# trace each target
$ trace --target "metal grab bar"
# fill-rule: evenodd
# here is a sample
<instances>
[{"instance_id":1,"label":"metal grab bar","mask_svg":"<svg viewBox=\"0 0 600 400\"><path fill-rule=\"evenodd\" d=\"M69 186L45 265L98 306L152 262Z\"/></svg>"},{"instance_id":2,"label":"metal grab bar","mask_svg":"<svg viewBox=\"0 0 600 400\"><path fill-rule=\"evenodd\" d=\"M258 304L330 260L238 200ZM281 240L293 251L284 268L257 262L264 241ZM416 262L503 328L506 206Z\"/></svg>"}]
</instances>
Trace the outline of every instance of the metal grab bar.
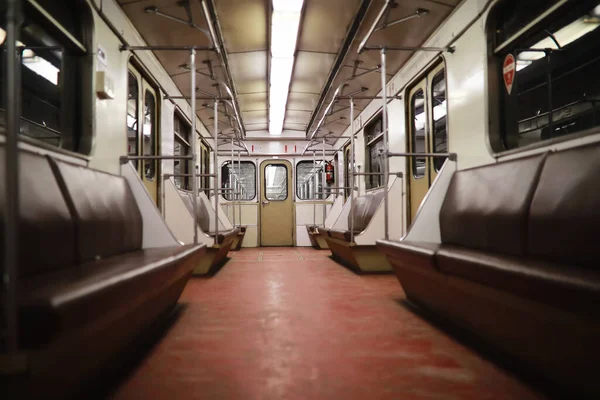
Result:
<instances>
[{"instance_id":1,"label":"metal grab bar","mask_svg":"<svg viewBox=\"0 0 600 400\"><path fill-rule=\"evenodd\" d=\"M126 164L130 161L145 160L192 160L195 158L192 156L177 156L171 155L155 156L151 155L139 156L132 156L127 155L119 157L120 164Z\"/></svg>"},{"instance_id":2,"label":"metal grab bar","mask_svg":"<svg viewBox=\"0 0 600 400\"><path fill-rule=\"evenodd\" d=\"M385 175L383 172L371 172L359 173L355 172L354 175L357 176L381 176ZM393 175L398 177L402 177L403 176L403 172L389 172L387 175L391 176Z\"/></svg>"},{"instance_id":3,"label":"metal grab bar","mask_svg":"<svg viewBox=\"0 0 600 400\"><path fill-rule=\"evenodd\" d=\"M396 153L388 152L387 155L388 158L393 157L414 157L437 158L447 158L453 161L457 161L457 153L413 153L409 152L405 153ZM384 155L382 152L382 156Z\"/></svg>"},{"instance_id":4,"label":"metal grab bar","mask_svg":"<svg viewBox=\"0 0 600 400\"><path fill-rule=\"evenodd\" d=\"M163 174L163 177L167 179L171 177L194 177L192 176L201 177L212 177L215 175L213 174L176 174L167 173Z\"/></svg>"},{"instance_id":5,"label":"metal grab bar","mask_svg":"<svg viewBox=\"0 0 600 400\"><path fill-rule=\"evenodd\" d=\"M198 191L210 191L227 192L232 192L235 190L232 188L198 188ZM236 193L240 193L238 192L234 192L234 194Z\"/></svg>"}]
</instances>

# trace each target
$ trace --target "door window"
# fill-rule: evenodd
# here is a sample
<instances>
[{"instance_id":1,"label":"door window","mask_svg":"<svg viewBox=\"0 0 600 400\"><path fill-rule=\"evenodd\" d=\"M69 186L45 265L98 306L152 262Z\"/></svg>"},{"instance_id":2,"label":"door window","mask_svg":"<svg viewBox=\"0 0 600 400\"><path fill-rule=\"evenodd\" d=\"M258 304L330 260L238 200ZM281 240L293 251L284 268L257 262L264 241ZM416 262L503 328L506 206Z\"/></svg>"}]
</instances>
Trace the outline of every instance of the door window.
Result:
<instances>
[{"instance_id":1,"label":"door window","mask_svg":"<svg viewBox=\"0 0 600 400\"><path fill-rule=\"evenodd\" d=\"M448 149L447 132L447 120L446 115L447 111L446 98L446 83L444 70L440 70L434 77L431 84L432 114L432 149L434 153L447 153ZM446 159L440 157L433 160L434 169L437 173L441 169Z\"/></svg>"},{"instance_id":2,"label":"door window","mask_svg":"<svg viewBox=\"0 0 600 400\"><path fill-rule=\"evenodd\" d=\"M145 101L144 124L143 130L144 146L144 155L156 155L156 103L154 94L149 91L146 91L145 96ZM144 160L144 168L146 179L151 180L155 178L157 160Z\"/></svg>"},{"instance_id":3,"label":"door window","mask_svg":"<svg viewBox=\"0 0 600 400\"><path fill-rule=\"evenodd\" d=\"M412 129L411 130L411 152L416 153L421 153L425 152L426 142L426 138L425 133L426 129L425 98L423 90L422 89L414 93L411 100ZM425 157L412 157L411 160L413 177L416 179L422 179L425 175L427 162Z\"/></svg>"},{"instance_id":4,"label":"door window","mask_svg":"<svg viewBox=\"0 0 600 400\"><path fill-rule=\"evenodd\" d=\"M265 198L270 201L282 201L287 199L288 193L288 177L287 166L283 164L270 164L265 167L264 179L265 189Z\"/></svg>"},{"instance_id":5,"label":"door window","mask_svg":"<svg viewBox=\"0 0 600 400\"><path fill-rule=\"evenodd\" d=\"M138 134L138 110L139 88L139 83L137 77L129 70L128 79L128 90L127 113L127 126L128 148L128 155L135 156L138 154L138 143L139 139ZM136 170L139 163L135 160Z\"/></svg>"}]
</instances>

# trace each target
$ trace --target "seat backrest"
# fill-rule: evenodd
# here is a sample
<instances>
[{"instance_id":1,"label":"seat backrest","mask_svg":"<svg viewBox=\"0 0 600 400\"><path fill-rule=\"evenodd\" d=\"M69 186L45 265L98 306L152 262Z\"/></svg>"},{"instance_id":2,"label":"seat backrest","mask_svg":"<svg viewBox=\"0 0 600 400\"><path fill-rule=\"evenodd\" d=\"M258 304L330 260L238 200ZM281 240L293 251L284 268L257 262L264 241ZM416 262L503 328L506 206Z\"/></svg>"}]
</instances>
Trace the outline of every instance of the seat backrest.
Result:
<instances>
[{"instance_id":1,"label":"seat backrest","mask_svg":"<svg viewBox=\"0 0 600 400\"><path fill-rule=\"evenodd\" d=\"M553 153L549 155L542 171L537 189L532 200L529 222L528 256L580 266L599 267L598 250L600 232L600 143Z\"/></svg>"},{"instance_id":2,"label":"seat backrest","mask_svg":"<svg viewBox=\"0 0 600 400\"><path fill-rule=\"evenodd\" d=\"M19 235L19 275L22 279L57 270L71 267L75 265L75 224L62 193L56 180L47 157L26 151L19 151L19 202L20 212ZM5 208L4 197L6 188L4 174L5 145L0 145L0 227L4 233L5 219ZM4 239L0 243L0 259L4 261Z\"/></svg>"},{"instance_id":3,"label":"seat backrest","mask_svg":"<svg viewBox=\"0 0 600 400\"><path fill-rule=\"evenodd\" d=\"M442 243L457 245L489 252L511 255L524 255L527 241L527 220L531 201L546 155L542 154L531 157L508 161L456 172L451 181L440 212L440 226Z\"/></svg>"},{"instance_id":4,"label":"seat backrest","mask_svg":"<svg viewBox=\"0 0 600 400\"><path fill-rule=\"evenodd\" d=\"M201 198L197 197L197 203L196 216L198 225L204 233L208 233L210 230L210 217L206 208ZM184 192L180 192L180 195L186 206L191 214L193 211L193 204L191 196L191 193Z\"/></svg>"},{"instance_id":5,"label":"seat backrest","mask_svg":"<svg viewBox=\"0 0 600 400\"><path fill-rule=\"evenodd\" d=\"M132 192L126 180L122 177L92 169L56 160L51 160L57 181L61 187L68 205L73 215L77 226L76 231L79 263L99 258L105 258L111 256L141 249L143 236L142 217Z\"/></svg>"},{"instance_id":6,"label":"seat backrest","mask_svg":"<svg viewBox=\"0 0 600 400\"><path fill-rule=\"evenodd\" d=\"M354 222L354 232L361 232L365 230L379 207L384 197L384 190L377 190L377 191L368 193L364 195L356 197L354 200L355 203L353 208ZM348 227L351 227L351 222L352 214L348 214Z\"/></svg>"}]
</instances>

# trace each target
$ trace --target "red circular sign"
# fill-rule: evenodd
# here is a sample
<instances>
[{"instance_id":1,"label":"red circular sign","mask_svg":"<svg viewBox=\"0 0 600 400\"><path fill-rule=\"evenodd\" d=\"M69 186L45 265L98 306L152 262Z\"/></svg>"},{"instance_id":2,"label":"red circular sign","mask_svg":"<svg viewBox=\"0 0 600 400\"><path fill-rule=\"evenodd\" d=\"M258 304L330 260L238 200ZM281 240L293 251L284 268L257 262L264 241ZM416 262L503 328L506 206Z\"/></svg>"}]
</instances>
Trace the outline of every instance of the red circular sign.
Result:
<instances>
[{"instance_id":1,"label":"red circular sign","mask_svg":"<svg viewBox=\"0 0 600 400\"><path fill-rule=\"evenodd\" d=\"M506 89L510 96L512 89L516 72L516 62L514 57L512 54L508 54L505 58L503 64L503 77Z\"/></svg>"}]
</instances>

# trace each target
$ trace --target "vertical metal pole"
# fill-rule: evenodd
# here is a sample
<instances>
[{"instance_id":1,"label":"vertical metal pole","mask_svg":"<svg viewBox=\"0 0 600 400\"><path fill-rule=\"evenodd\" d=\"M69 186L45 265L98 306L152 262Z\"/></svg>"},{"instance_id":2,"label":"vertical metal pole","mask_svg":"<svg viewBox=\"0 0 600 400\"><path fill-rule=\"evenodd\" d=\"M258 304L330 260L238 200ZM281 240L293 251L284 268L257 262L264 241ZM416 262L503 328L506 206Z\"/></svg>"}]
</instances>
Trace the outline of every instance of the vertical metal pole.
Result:
<instances>
[{"instance_id":1,"label":"vertical metal pole","mask_svg":"<svg viewBox=\"0 0 600 400\"><path fill-rule=\"evenodd\" d=\"M238 199L239 215L239 225L241 228L242 224L242 206L241 204L243 196L241 195L245 192L243 192L243 187L241 181L241 151L238 151L238 177L240 185L240 194Z\"/></svg>"},{"instance_id":2,"label":"vertical metal pole","mask_svg":"<svg viewBox=\"0 0 600 400\"><path fill-rule=\"evenodd\" d=\"M385 48L381 48L381 72L382 96L383 105L382 108L383 128L384 156L382 168L383 170L384 200L384 227L385 239L389 240L389 209L388 188L389 174L388 176L389 166L389 159L388 155L389 141L388 129L387 112L387 89L386 85L387 81L386 70L386 53Z\"/></svg>"},{"instance_id":3,"label":"vertical metal pole","mask_svg":"<svg viewBox=\"0 0 600 400\"><path fill-rule=\"evenodd\" d=\"M16 43L18 39L18 34L21 6L20 0L8 0L6 16L7 21L6 54L6 103L7 125L5 155L4 177L6 184L4 196L5 208L4 240L5 254L2 281L4 297L3 324L6 329L6 349L9 354L18 351L17 288L20 210L19 209L19 168L18 135L20 127L20 105L18 101L20 86L20 78L18 70Z\"/></svg>"},{"instance_id":4,"label":"vertical metal pole","mask_svg":"<svg viewBox=\"0 0 600 400\"><path fill-rule=\"evenodd\" d=\"M215 229L214 246L218 245L218 231L219 225L218 220L219 198L218 200L219 195L218 188L219 190L218 173L218 161L217 157L218 149L218 102L216 99L214 102L214 152L213 158L214 168L214 176L213 181L214 189L213 194L214 192L215 210Z\"/></svg>"},{"instance_id":5,"label":"vertical metal pole","mask_svg":"<svg viewBox=\"0 0 600 400\"><path fill-rule=\"evenodd\" d=\"M351 237L351 243L355 242L354 241L354 205L355 171L354 173L355 165L355 142L354 119L354 103L352 98L350 98L350 121L351 143L350 166L349 170L350 174L350 184L351 188L350 195L350 215L351 215L349 228Z\"/></svg>"},{"instance_id":6,"label":"vertical metal pole","mask_svg":"<svg viewBox=\"0 0 600 400\"><path fill-rule=\"evenodd\" d=\"M313 192L312 196L313 200L313 226L316 226L316 194L317 190L316 171L316 153L317 152L313 151L313 183L314 181L313 188Z\"/></svg>"},{"instance_id":7,"label":"vertical metal pole","mask_svg":"<svg viewBox=\"0 0 600 400\"><path fill-rule=\"evenodd\" d=\"M234 141L235 140L231 139L231 151L230 174L230 187L232 190L230 196L232 209L233 221L233 227L235 227L236 219L235 199L237 191L239 190L236 185L233 184L233 178L237 176L239 180L239 175L235 175L234 164Z\"/></svg>"},{"instance_id":8,"label":"vertical metal pole","mask_svg":"<svg viewBox=\"0 0 600 400\"><path fill-rule=\"evenodd\" d=\"M193 218L194 240L194 244L198 244L198 223L197 219L198 205L198 183L196 173L197 150L198 144L197 144L196 121L196 71L195 66L196 50L192 49L190 53L191 79L191 97L192 119L192 190Z\"/></svg>"},{"instance_id":9,"label":"vertical metal pole","mask_svg":"<svg viewBox=\"0 0 600 400\"><path fill-rule=\"evenodd\" d=\"M323 139L323 144L322 153L323 159L322 164L323 162L322 177L322 190L323 210L322 208L323 219L322 224L324 228L325 226L326 212L326 198L325 193L326 179L325 164L326 166L325 159L326 155L325 153L325 149L326 141L324 137Z\"/></svg>"},{"instance_id":10,"label":"vertical metal pole","mask_svg":"<svg viewBox=\"0 0 600 400\"><path fill-rule=\"evenodd\" d=\"M549 138L554 138L553 117L553 101L552 94L553 96L552 79L552 72L551 55L551 51L546 52L547 62L547 75L548 97L548 118Z\"/></svg>"}]
</instances>

